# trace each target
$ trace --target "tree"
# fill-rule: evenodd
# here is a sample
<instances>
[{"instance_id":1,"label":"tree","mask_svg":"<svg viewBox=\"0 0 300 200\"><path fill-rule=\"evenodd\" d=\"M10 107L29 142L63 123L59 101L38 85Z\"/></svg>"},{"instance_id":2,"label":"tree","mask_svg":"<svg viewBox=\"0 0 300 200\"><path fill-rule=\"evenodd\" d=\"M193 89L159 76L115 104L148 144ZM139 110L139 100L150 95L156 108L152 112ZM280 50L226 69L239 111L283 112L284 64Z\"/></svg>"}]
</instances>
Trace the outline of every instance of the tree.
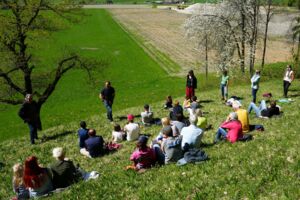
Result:
<instances>
[{"instance_id":1,"label":"tree","mask_svg":"<svg viewBox=\"0 0 300 200\"><path fill-rule=\"evenodd\" d=\"M267 42L268 34L269 23L274 13L273 12L272 3L273 5L273 0L264 0L263 5L263 7L265 11L265 26L263 40L263 51L261 67L263 69L265 62L265 58L267 46Z\"/></svg>"},{"instance_id":2,"label":"tree","mask_svg":"<svg viewBox=\"0 0 300 200\"><path fill-rule=\"evenodd\" d=\"M39 36L42 37L41 33L56 31L55 25L50 18L50 12L62 18L69 20L76 19L73 17L76 13L77 7L70 4L52 4L50 0L1 0L1 7L7 9L1 12L0 20L0 102L15 105L22 103L25 95L29 93L36 95L38 99L37 102L39 110L51 95L54 91L61 78L70 70L76 67L81 67L88 70L86 63L80 56L75 53L69 53L57 61L57 65L50 71L46 72L47 80L36 69L39 64L31 49L34 48L34 44ZM38 85L34 83L39 82Z\"/></svg>"},{"instance_id":3,"label":"tree","mask_svg":"<svg viewBox=\"0 0 300 200\"><path fill-rule=\"evenodd\" d=\"M297 43L296 51L293 46L293 57L296 67L299 67L300 57L300 17L297 17L296 19L296 23L293 27L292 29L293 33L293 40L296 45Z\"/></svg>"}]
</instances>

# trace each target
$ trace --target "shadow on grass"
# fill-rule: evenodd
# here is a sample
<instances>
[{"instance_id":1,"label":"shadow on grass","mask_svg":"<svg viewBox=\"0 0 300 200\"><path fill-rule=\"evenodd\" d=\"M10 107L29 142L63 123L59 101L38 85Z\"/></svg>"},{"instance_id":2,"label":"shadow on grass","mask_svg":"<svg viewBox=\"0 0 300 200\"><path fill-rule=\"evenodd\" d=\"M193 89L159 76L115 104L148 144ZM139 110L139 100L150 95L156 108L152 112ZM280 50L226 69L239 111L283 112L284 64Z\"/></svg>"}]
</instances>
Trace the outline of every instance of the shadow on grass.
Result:
<instances>
[{"instance_id":1,"label":"shadow on grass","mask_svg":"<svg viewBox=\"0 0 300 200\"><path fill-rule=\"evenodd\" d=\"M118 120L118 121L127 120L127 116L118 116L114 118ZM134 115L135 118L140 117L140 115Z\"/></svg>"},{"instance_id":2,"label":"shadow on grass","mask_svg":"<svg viewBox=\"0 0 300 200\"><path fill-rule=\"evenodd\" d=\"M48 142L46 141L54 140L58 138L66 136L70 134L74 133L74 131L63 131L65 132L55 134L50 136L43 135L42 140L41 138L41 143Z\"/></svg>"},{"instance_id":3,"label":"shadow on grass","mask_svg":"<svg viewBox=\"0 0 300 200\"><path fill-rule=\"evenodd\" d=\"M300 96L300 94L293 94L289 95L289 97L296 97Z\"/></svg>"},{"instance_id":4,"label":"shadow on grass","mask_svg":"<svg viewBox=\"0 0 300 200\"><path fill-rule=\"evenodd\" d=\"M199 103L211 103L215 101L212 100L200 100Z\"/></svg>"}]
</instances>

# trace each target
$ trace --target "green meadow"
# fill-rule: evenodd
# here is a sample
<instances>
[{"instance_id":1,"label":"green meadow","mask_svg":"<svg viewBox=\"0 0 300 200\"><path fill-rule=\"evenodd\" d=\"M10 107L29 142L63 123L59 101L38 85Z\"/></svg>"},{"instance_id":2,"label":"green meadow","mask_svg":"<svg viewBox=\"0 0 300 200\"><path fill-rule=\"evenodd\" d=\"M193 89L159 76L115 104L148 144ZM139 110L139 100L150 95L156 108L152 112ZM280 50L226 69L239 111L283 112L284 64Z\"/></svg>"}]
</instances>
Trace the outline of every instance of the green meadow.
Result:
<instances>
[{"instance_id":1,"label":"green meadow","mask_svg":"<svg viewBox=\"0 0 300 200\"><path fill-rule=\"evenodd\" d=\"M52 69L55 64L55 60L65 53L66 49L71 49L91 58L101 58L106 65L93 71L91 81L85 71L78 69L67 74L58 85L54 93L43 107L42 118L44 129L38 135L45 140L30 146L28 128L17 115L19 106L1 106L0 119L2 125L0 129L0 162L5 164L0 170L0 199L10 199L14 194L12 190L12 166L17 162L23 162L26 157L36 154L41 165L48 166L53 160L50 153L54 147L61 146L67 150L67 157L87 171L97 170L101 175L98 179L74 184L64 191L51 195L48 199L160 199L300 199L299 158L300 125L297 120L299 119L300 81L295 79L289 93L294 101L290 103L280 103L283 111L282 116L269 119L256 118L254 114L250 114L250 124L264 124L265 132L251 132L255 139L246 143L238 142L234 144L223 142L216 145L212 144L218 126L232 110L220 101L219 86L219 78L211 73L208 81L201 75L196 74L200 83L197 93L209 124L212 124L212 129L205 132L203 149L211 159L198 165L190 164L179 167L173 164L148 170L142 174L124 170L126 166L131 164L129 160L130 155L135 148L135 142L122 142L122 148L116 152L96 159L87 159L79 154L77 132L80 120L85 120L90 128L95 128L98 134L103 136L106 142L111 140L112 124L107 122L105 110L98 96L105 80L111 80L116 90L116 97L113 109L115 121L124 127L126 121L124 117L129 113L139 115L145 103L149 103L156 117L167 117L168 113L163 107L165 97L170 94L176 99L183 101L185 85L184 77L170 77L166 71L146 54L142 48L136 43L131 34L124 31L111 17L107 10L85 10L85 15L79 23L72 24L38 42L34 53L40 59L41 67L36 69L42 73L44 69ZM267 66L263 72L261 87L258 93L259 101L264 92L272 92L275 100L282 97L282 82L281 77L285 62ZM245 109L251 100L251 92L247 78L231 81L228 94L242 97L242 104ZM156 137L161 128L160 126L142 127L142 133L150 135L150 140ZM229 74L238 78L239 74ZM138 116L135 121L141 121Z\"/></svg>"}]
</instances>

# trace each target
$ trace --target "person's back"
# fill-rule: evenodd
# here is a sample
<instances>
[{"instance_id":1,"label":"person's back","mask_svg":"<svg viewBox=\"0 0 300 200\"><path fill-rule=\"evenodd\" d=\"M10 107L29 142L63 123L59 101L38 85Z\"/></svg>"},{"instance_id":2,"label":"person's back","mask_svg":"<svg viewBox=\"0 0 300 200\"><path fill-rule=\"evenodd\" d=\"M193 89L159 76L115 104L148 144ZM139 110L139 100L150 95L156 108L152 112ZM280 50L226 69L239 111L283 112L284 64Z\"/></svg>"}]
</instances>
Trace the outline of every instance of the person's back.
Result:
<instances>
[{"instance_id":1,"label":"person's back","mask_svg":"<svg viewBox=\"0 0 300 200\"><path fill-rule=\"evenodd\" d=\"M86 127L86 123L83 121L81 122L80 123L81 128L78 131L79 143L79 147L81 148L85 148L85 140L88 139L89 135L88 137L88 129Z\"/></svg>"},{"instance_id":2,"label":"person's back","mask_svg":"<svg viewBox=\"0 0 300 200\"><path fill-rule=\"evenodd\" d=\"M242 129L244 133L249 132L249 120L248 113L245 109L239 108L239 109L234 112L236 112L238 116L238 120L240 121L242 125Z\"/></svg>"},{"instance_id":3,"label":"person's back","mask_svg":"<svg viewBox=\"0 0 300 200\"><path fill-rule=\"evenodd\" d=\"M190 146L188 147L193 147L195 148L199 147L201 143L201 139L203 135L203 130L199 128L195 125L197 122L197 116L192 115L191 117L190 115L190 126L186 127L183 128L181 132L182 138L182 149L186 144L186 143Z\"/></svg>"},{"instance_id":4,"label":"person's back","mask_svg":"<svg viewBox=\"0 0 300 200\"><path fill-rule=\"evenodd\" d=\"M273 99L270 103L270 107L261 111L261 115L264 117L269 117L269 118L273 116L274 115L280 115L280 110L278 106L277 106L275 101Z\"/></svg>"},{"instance_id":5,"label":"person's back","mask_svg":"<svg viewBox=\"0 0 300 200\"><path fill-rule=\"evenodd\" d=\"M183 153L181 147L181 141L179 138L169 137L164 141L163 141L162 145L162 149L165 154L165 162L166 164L172 162L176 162L183 157Z\"/></svg>"},{"instance_id":6,"label":"person's back","mask_svg":"<svg viewBox=\"0 0 300 200\"><path fill-rule=\"evenodd\" d=\"M203 130L205 130L207 126L207 118L201 116L201 118L199 115L198 119L197 126L198 127Z\"/></svg>"},{"instance_id":7,"label":"person's back","mask_svg":"<svg viewBox=\"0 0 300 200\"><path fill-rule=\"evenodd\" d=\"M60 160L51 164L50 169L52 170L53 174L53 183L55 188L63 188L68 186L72 184L77 181L76 173L76 169L72 161L66 160Z\"/></svg>"},{"instance_id":8,"label":"person's back","mask_svg":"<svg viewBox=\"0 0 300 200\"><path fill-rule=\"evenodd\" d=\"M94 137L89 137L85 142L85 146L91 157L97 157L101 155L102 155L103 151L103 144L104 142L102 136L92 136Z\"/></svg>"},{"instance_id":9,"label":"person's back","mask_svg":"<svg viewBox=\"0 0 300 200\"><path fill-rule=\"evenodd\" d=\"M149 105L146 104L144 107L145 111L144 109L144 112L141 112L141 116L143 124L147 125L151 125L149 124L153 123L153 112L150 111L150 109Z\"/></svg>"},{"instance_id":10,"label":"person's back","mask_svg":"<svg viewBox=\"0 0 300 200\"><path fill-rule=\"evenodd\" d=\"M227 140L228 140L232 143L236 142L237 140L242 138L243 136L242 124L241 123L239 120L230 120L232 121L225 122L219 127L224 128L228 130L227 136Z\"/></svg>"},{"instance_id":11,"label":"person's back","mask_svg":"<svg viewBox=\"0 0 300 200\"><path fill-rule=\"evenodd\" d=\"M181 131L183 127L184 128L186 126L185 123L184 123L180 121L175 120L174 122L173 120L171 124L175 126L180 134Z\"/></svg>"},{"instance_id":12,"label":"person's back","mask_svg":"<svg viewBox=\"0 0 300 200\"><path fill-rule=\"evenodd\" d=\"M130 123L126 125L125 126L124 130L126 131L127 137L127 141L133 141L138 139L140 131L139 126L137 123Z\"/></svg>"}]
</instances>

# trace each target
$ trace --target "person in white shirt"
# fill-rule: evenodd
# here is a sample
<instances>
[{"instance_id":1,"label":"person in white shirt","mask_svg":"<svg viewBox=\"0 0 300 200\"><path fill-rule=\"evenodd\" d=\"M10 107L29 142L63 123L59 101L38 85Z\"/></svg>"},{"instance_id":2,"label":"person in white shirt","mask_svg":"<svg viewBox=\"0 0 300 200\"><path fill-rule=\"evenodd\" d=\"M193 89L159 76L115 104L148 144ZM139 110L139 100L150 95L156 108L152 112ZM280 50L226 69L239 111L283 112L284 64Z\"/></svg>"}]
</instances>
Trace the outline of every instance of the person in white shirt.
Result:
<instances>
[{"instance_id":1,"label":"person in white shirt","mask_svg":"<svg viewBox=\"0 0 300 200\"><path fill-rule=\"evenodd\" d=\"M189 118L190 124L188 127L184 127L181 131L182 139L182 148L184 151L189 150L186 148L196 148L200 147L201 141L201 139L203 135L203 130L201 129L196 126L197 122L197 116L195 115L191 115Z\"/></svg>"},{"instance_id":2,"label":"person in white shirt","mask_svg":"<svg viewBox=\"0 0 300 200\"><path fill-rule=\"evenodd\" d=\"M252 76L251 81L252 95L253 99L252 102L255 103L256 103L256 95L259 88L260 76L260 70L256 70L255 74Z\"/></svg>"},{"instance_id":3,"label":"person in white shirt","mask_svg":"<svg viewBox=\"0 0 300 200\"><path fill-rule=\"evenodd\" d=\"M294 73L292 69L291 65L287 65L287 68L284 75L283 81L284 97L287 98L288 89L294 79Z\"/></svg>"},{"instance_id":4,"label":"person in white shirt","mask_svg":"<svg viewBox=\"0 0 300 200\"><path fill-rule=\"evenodd\" d=\"M115 124L114 127L114 129L112 133L112 140L117 143L122 142L123 138L124 138L125 134L121 129L120 125L119 124Z\"/></svg>"},{"instance_id":5,"label":"person in white shirt","mask_svg":"<svg viewBox=\"0 0 300 200\"><path fill-rule=\"evenodd\" d=\"M138 139L140 133L140 129L138 124L133 122L134 120L134 116L131 114L130 113L127 117L128 123L125 125L124 130L126 133L126 137L127 141L133 141Z\"/></svg>"},{"instance_id":6,"label":"person in white shirt","mask_svg":"<svg viewBox=\"0 0 300 200\"><path fill-rule=\"evenodd\" d=\"M153 122L153 112L151 112L150 107L148 104L145 104L144 107L144 112L141 112L142 123L147 126L148 124L148 126L152 124Z\"/></svg>"}]
</instances>

